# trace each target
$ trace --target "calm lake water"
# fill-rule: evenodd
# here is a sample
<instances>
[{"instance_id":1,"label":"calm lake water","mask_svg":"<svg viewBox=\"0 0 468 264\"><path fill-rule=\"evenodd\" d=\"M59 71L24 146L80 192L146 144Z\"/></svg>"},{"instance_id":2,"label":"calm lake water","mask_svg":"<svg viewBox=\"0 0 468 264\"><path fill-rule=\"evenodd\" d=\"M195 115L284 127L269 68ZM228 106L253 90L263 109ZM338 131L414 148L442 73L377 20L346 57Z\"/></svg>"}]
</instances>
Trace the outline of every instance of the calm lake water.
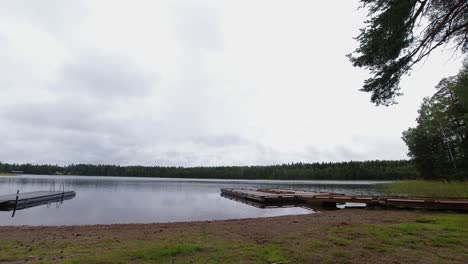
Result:
<instances>
[{"instance_id":1,"label":"calm lake water","mask_svg":"<svg viewBox=\"0 0 468 264\"><path fill-rule=\"evenodd\" d=\"M262 209L224 198L220 196L220 188L258 187L277 188L288 188L317 191L326 191L359 194L379 194L380 185L378 181L279 181L257 180L221 180L115 177L61 176L23 175L19 176L0 176L0 195L16 193L16 189L25 192L43 190L50 190L52 183L58 188L63 183L66 190L74 190L77 196L62 203L53 203L17 211L15 217L11 218L12 212L0 211L0 225L77 225L100 224L129 223L151 223L205 220L215 220L315 213L313 211L299 207L287 208L272 208Z\"/></svg>"}]
</instances>

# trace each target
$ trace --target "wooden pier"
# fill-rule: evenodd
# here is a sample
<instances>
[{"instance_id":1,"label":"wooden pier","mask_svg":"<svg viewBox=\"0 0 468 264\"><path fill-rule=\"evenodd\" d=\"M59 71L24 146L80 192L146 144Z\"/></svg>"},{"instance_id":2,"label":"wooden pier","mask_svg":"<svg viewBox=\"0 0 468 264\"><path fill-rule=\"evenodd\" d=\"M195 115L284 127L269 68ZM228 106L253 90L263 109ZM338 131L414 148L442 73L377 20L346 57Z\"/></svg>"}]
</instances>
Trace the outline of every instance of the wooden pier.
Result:
<instances>
[{"instance_id":1,"label":"wooden pier","mask_svg":"<svg viewBox=\"0 0 468 264\"><path fill-rule=\"evenodd\" d=\"M296 204L288 203L264 203L246 199L239 197L232 196L221 194L221 196L227 199L232 200L237 202L242 203L255 207L263 209L268 208L277 208L290 207L294 207L298 206Z\"/></svg>"},{"instance_id":2,"label":"wooden pier","mask_svg":"<svg viewBox=\"0 0 468 264\"><path fill-rule=\"evenodd\" d=\"M51 202L57 202L73 198L77 194L73 191L38 191L34 192L30 192L22 193L7 195L0 196L0 211L18 210Z\"/></svg>"},{"instance_id":3,"label":"wooden pier","mask_svg":"<svg viewBox=\"0 0 468 264\"><path fill-rule=\"evenodd\" d=\"M354 203L366 205L368 207L387 207L414 208L436 210L441 210L468 211L468 199L448 198L432 198L410 197L386 196L360 195L348 195L336 193L309 192L305 191L299 191L283 189L261 189L227 188L221 190L221 195L226 196L233 197L262 204L266 206L270 204L284 204L299 205L303 204L315 207L319 206L327 208L334 207L339 204Z\"/></svg>"}]
</instances>

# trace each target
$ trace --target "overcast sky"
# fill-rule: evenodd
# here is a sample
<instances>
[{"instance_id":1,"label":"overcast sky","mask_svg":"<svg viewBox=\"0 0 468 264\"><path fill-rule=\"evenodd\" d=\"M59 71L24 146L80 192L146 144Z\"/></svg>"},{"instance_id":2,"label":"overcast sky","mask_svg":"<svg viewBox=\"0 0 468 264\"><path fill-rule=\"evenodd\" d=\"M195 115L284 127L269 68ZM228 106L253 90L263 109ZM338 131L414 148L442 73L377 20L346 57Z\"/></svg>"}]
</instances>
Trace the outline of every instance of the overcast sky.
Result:
<instances>
[{"instance_id":1,"label":"overcast sky","mask_svg":"<svg viewBox=\"0 0 468 264\"><path fill-rule=\"evenodd\" d=\"M369 95L358 91L368 75L366 71L353 67L345 56L356 48L355 37L365 18L366 10L357 10L358 0L325 1L295 0L287 1L259 0L205 1L125 1L1 0L0 8L0 161L61 164L84 163L196 166L273 164L277 163L382 159L406 159L407 150L401 139L401 132L414 124L422 97L433 94L435 86L442 77L453 75L460 69L461 59L448 50L436 52L402 81L403 97L399 98L399 104L391 107L375 107L369 100Z\"/></svg>"}]
</instances>

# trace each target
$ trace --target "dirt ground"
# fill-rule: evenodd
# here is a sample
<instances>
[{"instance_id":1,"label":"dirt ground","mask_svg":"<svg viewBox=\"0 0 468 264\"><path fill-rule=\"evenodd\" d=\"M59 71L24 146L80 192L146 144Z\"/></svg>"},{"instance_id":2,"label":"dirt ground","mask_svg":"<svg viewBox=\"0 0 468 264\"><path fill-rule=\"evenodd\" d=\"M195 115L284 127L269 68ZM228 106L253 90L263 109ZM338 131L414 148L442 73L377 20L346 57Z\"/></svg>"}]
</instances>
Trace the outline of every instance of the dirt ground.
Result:
<instances>
[{"instance_id":1,"label":"dirt ground","mask_svg":"<svg viewBox=\"0 0 468 264\"><path fill-rule=\"evenodd\" d=\"M213 233L222 237L228 234L250 238L258 241L269 240L297 231L316 226L337 226L358 223L363 224L396 223L414 221L422 212L398 210L393 211L348 209L346 210L326 211L314 214L258 218L211 221L165 223L143 224L86 225L82 226L22 226L0 227L1 239L49 242L59 239L74 239L78 240L89 239L99 239L105 237L119 239L149 237L157 237L174 234L200 231Z\"/></svg>"},{"instance_id":2,"label":"dirt ground","mask_svg":"<svg viewBox=\"0 0 468 264\"><path fill-rule=\"evenodd\" d=\"M445 213L402 210L386 210L346 209L305 215L233 220L152 224L129 224L107 225L32 227L28 226L12 227L0 227L0 242L7 243L12 242L15 246L4 247L3 253L0 253L0 262L15 263L26 261L41 262L45 263L67 261L78 263L70 260L82 254L94 254L93 244L97 249L104 240L106 252L139 247L139 240L142 247L153 241L160 241L169 239L178 243L211 243L211 241L224 241L228 243L248 243L261 246L274 244L285 257L284 263L313 263L322 262L339 263L468 263L468 251L461 249L453 250L449 247L436 252L431 252L433 238L428 232L426 241L417 234L407 233L414 241L400 240L386 239L387 230L379 227L392 227L387 236L392 236L393 229L402 223L425 223L419 219L430 217L437 217ZM224 261L235 263L274 263L266 259L251 257L244 260L240 254L238 262L228 259ZM170 260L183 263L190 258L195 259L196 255L177 258ZM437 235L438 229L429 228L430 234ZM422 245L411 250L408 246L412 244ZM466 220L468 226L468 215L457 215ZM96 263L112 263L112 259L107 261L96 261ZM467 242L461 239L462 246ZM467 226L462 226L464 233ZM209 238L207 242L201 238ZM147 263L134 260L138 263ZM28 254L28 249L33 253Z\"/></svg>"}]
</instances>

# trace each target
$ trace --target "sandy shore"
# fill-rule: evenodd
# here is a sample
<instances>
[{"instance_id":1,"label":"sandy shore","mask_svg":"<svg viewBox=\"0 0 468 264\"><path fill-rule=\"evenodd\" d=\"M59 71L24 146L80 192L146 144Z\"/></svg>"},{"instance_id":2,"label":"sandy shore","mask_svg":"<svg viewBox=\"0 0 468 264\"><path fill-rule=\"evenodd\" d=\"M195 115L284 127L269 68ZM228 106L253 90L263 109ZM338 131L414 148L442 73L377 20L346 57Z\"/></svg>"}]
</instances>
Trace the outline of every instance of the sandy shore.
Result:
<instances>
[{"instance_id":1,"label":"sandy shore","mask_svg":"<svg viewBox=\"0 0 468 264\"><path fill-rule=\"evenodd\" d=\"M423 213L419 211L393 210L375 210L347 209L343 210L326 211L313 214L241 219L206 221L163 223L135 224L86 225L66 226L0 226L0 231L2 239L27 239L24 234L37 239L48 239L52 236L65 238L76 237L76 234L90 238L105 236L125 237L130 236L141 237L156 233L203 230L208 230L219 232L219 229L237 233L249 233L253 228L256 231L251 234L257 234L262 233L266 236L271 236L273 229L275 234L282 230L287 232L297 229L314 226L326 226L343 225L357 223L395 223L412 221Z\"/></svg>"}]
</instances>

